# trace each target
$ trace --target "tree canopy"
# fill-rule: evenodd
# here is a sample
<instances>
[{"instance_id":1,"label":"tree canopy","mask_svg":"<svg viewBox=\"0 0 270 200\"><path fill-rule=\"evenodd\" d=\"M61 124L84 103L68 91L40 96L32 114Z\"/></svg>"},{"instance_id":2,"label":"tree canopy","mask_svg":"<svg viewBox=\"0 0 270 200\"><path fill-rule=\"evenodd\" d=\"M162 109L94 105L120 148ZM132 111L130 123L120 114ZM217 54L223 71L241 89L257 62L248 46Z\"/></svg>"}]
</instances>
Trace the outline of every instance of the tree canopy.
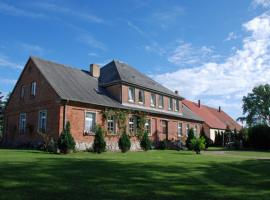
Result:
<instances>
[{"instance_id":1,"label":"tree canopy","mask_svg":"<svg viewBox=\"0 0 270 200\"><path fill-rule=\"evenodd\" d=\"M260 85L256 87L254 87L251 93L248 93L248 95L243 97L243 113L246 117L240 119L245 120L249 126L251 126L259 123L270 124L270 87L269 83L264 85Z\"/></svg>"}]
</instances>

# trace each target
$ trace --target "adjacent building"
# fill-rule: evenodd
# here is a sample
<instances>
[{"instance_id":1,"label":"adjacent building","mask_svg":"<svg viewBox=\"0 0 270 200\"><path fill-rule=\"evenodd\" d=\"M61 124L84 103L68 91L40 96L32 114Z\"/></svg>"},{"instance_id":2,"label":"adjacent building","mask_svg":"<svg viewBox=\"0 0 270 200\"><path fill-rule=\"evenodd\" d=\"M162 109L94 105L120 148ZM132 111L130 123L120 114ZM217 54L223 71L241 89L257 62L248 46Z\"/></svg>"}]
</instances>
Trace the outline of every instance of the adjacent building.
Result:
<instances>
[{"instance_id":1,"label":"adjacent building","mask_svg":"<svg viewBox=\"0 0 270 200\"><path fill-rule=\"evenodd\" d=\"M76 142L76 147L81 150L91 148L94 140L94 128L97 124L102 126L106 132L105 137L108 150L117 150L119 136L123 130L120 129L119 118L112 113L126 113L126 118L121 126L125 127L125 131L130 135L132 143L132 150L136 150L140 148L137 136L139 122L138 119L141 114L146 118L144 125L144 131L148 132L150 138L158 145L159 141L166 139L173 142L178 141L184 142L189 129L194 129L196 135L199 135L205 119L195 112L187 103L183 103L184 98L180 96L177 91L173 92L125 63L113 60L101 68L95 64L90 65L89 70L82 70L34 57L30 57L25 66L8 101L5 118L6 127L5 131L4 142L8 145L20 146L21 145L33 145L41 143L44 138L51 137L57 139L62 131L68 120L71 125L71 131ZM209 130L213 127L209 125Z\"/></svg>"}]
</instances>

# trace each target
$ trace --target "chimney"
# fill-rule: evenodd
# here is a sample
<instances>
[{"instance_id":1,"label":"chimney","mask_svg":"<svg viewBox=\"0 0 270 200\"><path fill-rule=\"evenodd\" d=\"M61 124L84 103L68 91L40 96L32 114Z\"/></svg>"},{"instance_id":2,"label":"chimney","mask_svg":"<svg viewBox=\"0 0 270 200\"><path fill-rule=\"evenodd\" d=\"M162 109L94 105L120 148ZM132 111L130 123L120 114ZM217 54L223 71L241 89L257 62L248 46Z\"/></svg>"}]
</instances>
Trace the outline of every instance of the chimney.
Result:
<instances>
[{"instance_id":1,"label":"chimney","mask_svg":"<svg viewBox=\"0 0 270 200\"><path fill-rule=\"evenodd\" d=\"M178 90L175 90L175 94L178 95Z\"/></svg>"},{"instance_id":2,"label":"chimney","mask_svg":"<svg viewBox=\"0 0 270 200\"><path fill-rule=\"evenodd\" d=\"M100 69L99 65L95 64L91 64L90 67L90 75L96 78L99 78L100 74Z\"/></svg>"},{"instance_id":3,"label":"chimney","mask_svg":"<svg viewBox=\"0 0 270 200\"><path fill-rule=\"evenodd\" d=\"M201 104L200 100L198 100L198 106L200 109Z\"/></svg>"},{"instance_id":4,"label":"chimney","mask_svg":"<svg viewBox=\"0 0 270 200\"><path fill-rule=\"evenodd\" d=\"M219 106L218 111L219 112L221 112L221 106Z\"/></svg>"}]
</instances>

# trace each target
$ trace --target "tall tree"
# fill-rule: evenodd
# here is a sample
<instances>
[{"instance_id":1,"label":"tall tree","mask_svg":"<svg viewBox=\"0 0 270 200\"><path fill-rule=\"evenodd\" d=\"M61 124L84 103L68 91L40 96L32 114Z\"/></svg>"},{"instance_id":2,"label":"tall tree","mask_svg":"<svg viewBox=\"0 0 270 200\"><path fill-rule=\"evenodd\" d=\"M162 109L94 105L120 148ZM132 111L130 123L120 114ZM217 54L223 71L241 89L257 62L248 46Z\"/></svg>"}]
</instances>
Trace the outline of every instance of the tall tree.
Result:
<instances>
[{"instance_id":1,"label":"tall tree","mask_svg":"<svg viewBox=\"0 0 270 200\"><path fill-rule=\"evenodd\" d=\"M255 124L262 123L264 123L270 125L270 87L269 83L264 85L260 85L256 87L254 87L251 93L248 93L248 95L243 97L243 113L245 116L244 118L248 125L251 126Z\"/></svg>"},{"instance_id":2,"label":"tall tree","mask_svg":"<svg viewBox=\"0 0 270 200\"><path fill-rule=\"evenodd\" d=\"M0 92L0 142L3 135L4 125L4 109L5 105L3 99L4 96L2 96L2 92Z\"/></svg>"}]
</instances>

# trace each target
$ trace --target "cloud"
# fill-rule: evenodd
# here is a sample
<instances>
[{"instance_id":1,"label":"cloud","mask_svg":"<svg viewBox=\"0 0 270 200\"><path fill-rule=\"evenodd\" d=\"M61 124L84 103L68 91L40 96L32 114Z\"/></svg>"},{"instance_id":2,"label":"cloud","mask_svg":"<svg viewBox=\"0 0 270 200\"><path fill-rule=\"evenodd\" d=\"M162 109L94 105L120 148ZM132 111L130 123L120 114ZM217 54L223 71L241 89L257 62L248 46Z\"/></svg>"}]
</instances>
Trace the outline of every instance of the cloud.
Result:
<instances>
[{"instance_id":1,"label":"cloud","mask_svg":"<svg viewBox=\"0 0 270 200\"><path fill-rule=\"evenodd\" d=\"M232 32L230 32L225 40L225 41L229 41L233 40L238 39L238 37L236 33Z\"/></svg>"},{"instance_id":2,"label":"cloud","mask_svg":"<svg viewBox=\"0 0 270 200\"><path fill-rule=\"evenodd\" d=\"M4 56L0 56L0 67L3 67L15 69L22 69L23 67L23 66L17 63L10 60L6 57Z\"/></svg>"},{"instance_id":3,"label":"cloud","mask_svg":"<svg viewBox=\"0 0 270 200\"><path fill-rule=\"evenodd\" d=\"M13 16L21 16L35 18L44 18L46 17L42 14L37 12L33 12L29 10L21 9L23 8L16 7L10 4L7 4L3 2L0 2L0 13L1 13Z\"/></svg>"},{"instance_id":4,"label":"cloud","mask_svg":"<svg viewBox=\"0 0 270 200\"><path fill-rule=\"evenodd\" d=\"M264 8L269 8L270 6L270 0L253 0L253 5L256 6L262 6Z\"/></svg>"},{"instance_id":5,"label":"cloud","mask_svg":"<svg viewBox=\"0 0 270 200\"><path fill-rule=\"evenodd\" d=\"M87 56L96 57L99 55L97 53L91 52L87 54L89 55Z\"/></svg>"},{"instance_id":6,"label":"cloud","mask_svg":"<svg viewBox=\"0 0 270 200\"><path fill-rule=\"evenodd\" d=\"M90 46L91 47L99 49L105 51L107 50L107 48L105 44L101 42L96 39L91 35L87 34L84 34L80 36L79 39L82 42Z\"/></svg>"},{"instance_id":7,"label":"cloud","mask_svg":"<svg viewBox=\"0 0 270 200\"><path fill-rule=\"evenodd\" d=\"M30 44L24 43L20 43L19 46L25 51L29 54L37 54L41 55L45 53L45 49L39 46L40 45Z\"/></svg>"},{"instance_id":8,"label":"cloud","mask_svg":"<svg viewBox=\"0 0 270 200\"><path fill-rule=\"evenodd\" d=\"M147 37L147 34L140 28L129 20L126 20L128 26L134 30L142 36L145 37Z\"/></svg>"},{"instance_id":9,"label":"cloud","mask_svg":"<svg viewBox=\"0 0 270 200\"><path fill-rule=\"evenodd\" d=\"M183 68L171 73L155 74L151 76L161 83L162 83L173 90L178 90L187 97L193 99L203 98L207 104L208 102L217 107L216 103L230 106L231 105L235 105L230 108L230 112L234 114L235 118L241 115L241 104L242 96L247 94L256 85L264 83L269 83L270 71L270 16L267 14L262 14L243 24L243 28L249 34L242 40L242 48L236 49L234 53L226 58L223 62L213 62L209 61L192 68ZM185 59L184 57L192 49L190 44L182 44L177 48L172 61L181 62L181 59Z\"/></svg>"}]
</instances>

